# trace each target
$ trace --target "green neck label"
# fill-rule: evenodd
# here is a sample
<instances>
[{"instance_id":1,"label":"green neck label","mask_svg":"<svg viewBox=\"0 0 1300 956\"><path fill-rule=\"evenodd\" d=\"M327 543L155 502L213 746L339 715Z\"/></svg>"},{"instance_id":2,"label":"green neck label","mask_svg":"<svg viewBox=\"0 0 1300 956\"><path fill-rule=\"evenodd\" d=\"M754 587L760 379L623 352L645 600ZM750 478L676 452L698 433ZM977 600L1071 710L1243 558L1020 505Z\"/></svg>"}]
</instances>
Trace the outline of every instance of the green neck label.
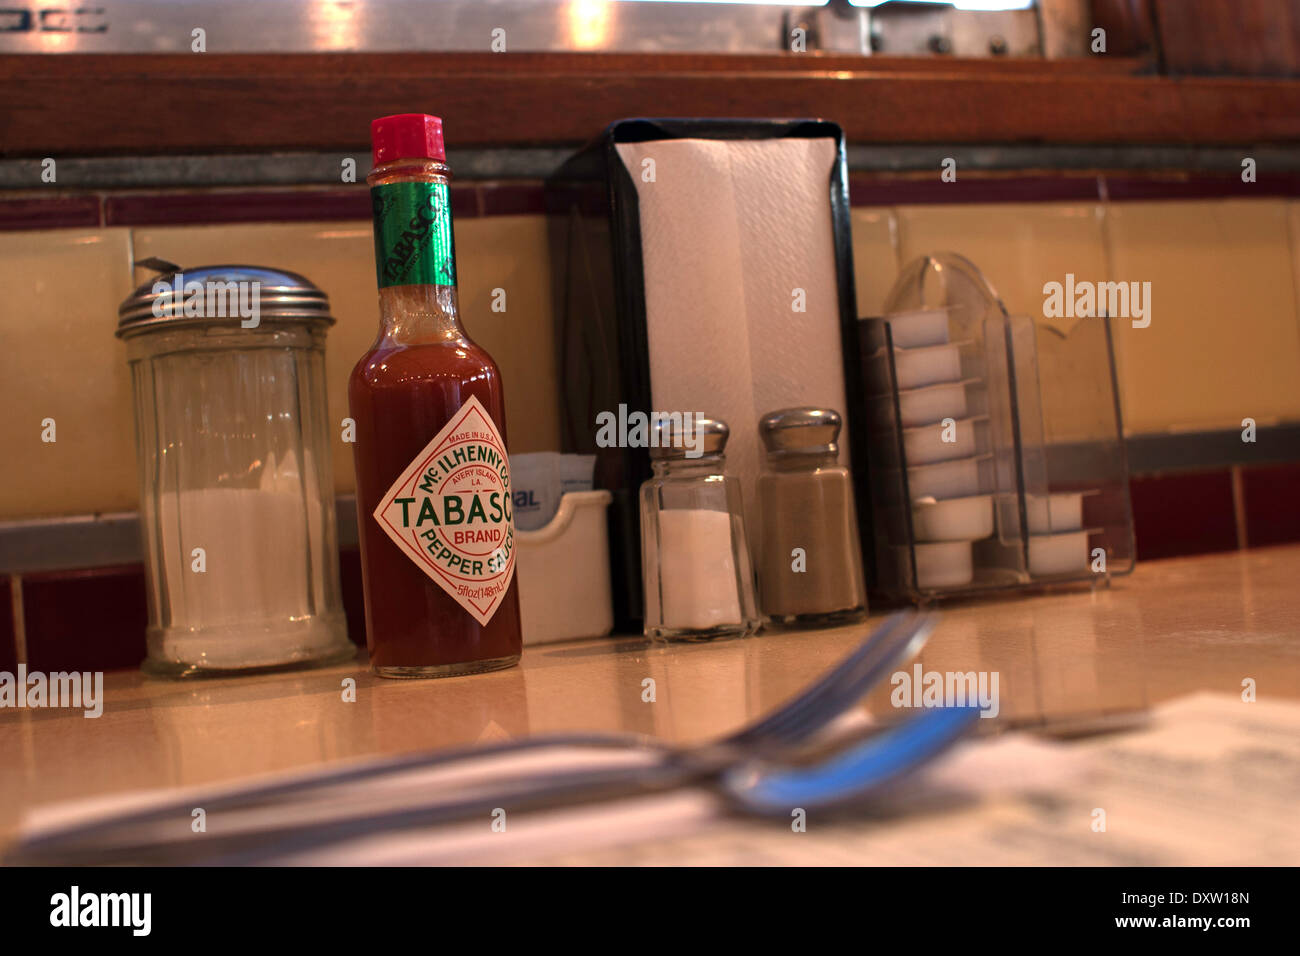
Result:
<instances>
[{"instance_id":1,"label":"green neck label","mask_svg":"<svg viewBox=\"0 0 1300 956\"><path fill-rule=\"evenodd\" d=\"M371 189L374 223L375 255L379 287L426 284L452 286L456 285L449 187L446 183L420 182L400 182L376 186Z\"/></svg>"}]
</instances>

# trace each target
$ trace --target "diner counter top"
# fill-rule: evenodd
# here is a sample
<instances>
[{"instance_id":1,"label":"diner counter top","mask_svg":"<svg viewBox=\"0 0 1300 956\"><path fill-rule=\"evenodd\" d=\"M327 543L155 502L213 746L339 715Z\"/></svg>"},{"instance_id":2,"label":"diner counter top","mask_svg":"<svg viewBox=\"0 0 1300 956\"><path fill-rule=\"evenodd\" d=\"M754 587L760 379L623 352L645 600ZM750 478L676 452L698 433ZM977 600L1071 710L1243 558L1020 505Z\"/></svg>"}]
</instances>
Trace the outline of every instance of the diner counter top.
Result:
<instances>
[{"instance_id":1,"label":"diner counter top","mask_svg":"<svg viewBox=\"0 0 1300 956\"><path fill-rule=\"evenodd\" d=\"M232 678L173 681L125 671L106 674L103 715L89 720L78 710L0 709L0 847L12 839L25 811L64 800L149 788L193 785L371 755L399 753L558 731L619 729L687 743L718 737L781 703L855 647L867 629L862 625L817 631L774 633L709 645L654 645L636 636L528 647L518 668L482 675L427 681L389 681L370 675L362 653L356 661L323 669ZM1001 724L1019 727L1144 708L1199 690L1239 696L1245 680L1253 679L1260 699L1300 699L1300 547L1283 547L1147 563L1106 587L1015 596L945 605L941 621L919 659L925 670L998 672ZM864 704L874 714L890 710L890 688L882 685ZM355 701L347 700L348 679L355 680Z\"/></svg>"}]
</instances>

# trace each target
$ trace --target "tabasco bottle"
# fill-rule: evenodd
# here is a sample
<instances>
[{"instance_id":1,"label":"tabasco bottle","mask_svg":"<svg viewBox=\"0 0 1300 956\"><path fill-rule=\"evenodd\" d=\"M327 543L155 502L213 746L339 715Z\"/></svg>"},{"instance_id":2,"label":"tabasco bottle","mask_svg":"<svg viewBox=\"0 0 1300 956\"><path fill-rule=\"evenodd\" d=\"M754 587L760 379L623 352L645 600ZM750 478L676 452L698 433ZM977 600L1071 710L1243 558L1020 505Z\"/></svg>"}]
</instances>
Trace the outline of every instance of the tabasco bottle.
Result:
<instances>
[{"instance_id":1,"label":"tabasco bottle","mask_svg":"<svg viewBox=\"0 0 1300 956\"><path fill-rule=\"evenodd\" d=\"M371 126L374 167L367 179L371 191L381 324L376 342L356 365L349 380L349 404L355 424L354 448L368 646L373 671L385 677L431 677L480 672L514 665L522 652L503 395L499 370L492 358L469 338L459 322L449 189L441 119L424 114L403 114L376 119Z\"/></svg>"}]
</instances>

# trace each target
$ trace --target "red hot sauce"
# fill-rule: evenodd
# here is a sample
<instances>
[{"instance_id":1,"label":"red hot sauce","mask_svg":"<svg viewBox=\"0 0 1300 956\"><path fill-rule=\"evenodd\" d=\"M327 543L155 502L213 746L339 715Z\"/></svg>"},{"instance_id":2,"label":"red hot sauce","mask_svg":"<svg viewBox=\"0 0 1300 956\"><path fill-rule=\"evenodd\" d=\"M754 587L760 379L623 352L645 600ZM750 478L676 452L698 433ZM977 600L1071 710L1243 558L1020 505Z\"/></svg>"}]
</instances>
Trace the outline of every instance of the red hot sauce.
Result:
<instances>
[{"instance_id":1,"label":"red hot sauce","mask_svg":"<svg viewBox=\"0 0 1300 956\"><path fill-rule=\"evenodd\" d=\"M377 340L351 372L348 401L355 424L354 448L368 646L373 671L385 677L432 677L481 672L514 665L522 654L503 394L499 370L492 358L468 337L459 322L447 167L440 118L421 114L401 114L372 122L374 168L367 178L372 198L381 323Z\"/></svg>"}]
</instances>

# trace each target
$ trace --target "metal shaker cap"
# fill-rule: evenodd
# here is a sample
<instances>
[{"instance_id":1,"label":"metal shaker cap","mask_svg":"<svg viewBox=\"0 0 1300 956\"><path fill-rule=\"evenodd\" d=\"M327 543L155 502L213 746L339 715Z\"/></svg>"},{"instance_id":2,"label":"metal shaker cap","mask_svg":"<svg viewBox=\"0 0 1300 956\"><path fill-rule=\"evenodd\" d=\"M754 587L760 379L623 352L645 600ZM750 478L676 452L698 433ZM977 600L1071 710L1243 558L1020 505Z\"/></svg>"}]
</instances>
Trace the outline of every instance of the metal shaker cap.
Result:
<instances>
[{"instance_id":1,"label":"metal shaker cap","mask_svg":"<svg viewBox=\"0 0 1300 956\"><path fill-rule=\"evenodd\" d=\"M724 421L691 415L689 423L683 418L662 418L651 422L650 458L657 460L680 459L722 454L729 435L729 428Z\"/></svg>"},{"instance_id":2,"label":"metal shaker cap","mask_svg":"<svg viewBox=\"0 0 1300 956\"><path fill-rule=\"evenodd\" d=\"M759 421L759 432L768 454L773 457L808 454L838 454L837 440L841 429L842 421L840 414L832 409L812 407L799 407L778 410L767 414Z\"/></svg>"},{"instance_id":3,"label":"metal shaker cap","mask_svg":"<svg viewBox=\"0 0 1300 956\"><path fill-rule=\"evenodd\" d=\"M158 270L160 274L137 288L120 306L117 336L122 338L157 329L207 324L239 325L241 318L235 307L239 295L256 294L260 320L277 320L324 326L334 324L327 294L306 277L286 270L249 265L215 265L184 268L160 259L146 259L135 264ZM186 308L196 295L196 308Z\"/></svg>"}]
</instances>

